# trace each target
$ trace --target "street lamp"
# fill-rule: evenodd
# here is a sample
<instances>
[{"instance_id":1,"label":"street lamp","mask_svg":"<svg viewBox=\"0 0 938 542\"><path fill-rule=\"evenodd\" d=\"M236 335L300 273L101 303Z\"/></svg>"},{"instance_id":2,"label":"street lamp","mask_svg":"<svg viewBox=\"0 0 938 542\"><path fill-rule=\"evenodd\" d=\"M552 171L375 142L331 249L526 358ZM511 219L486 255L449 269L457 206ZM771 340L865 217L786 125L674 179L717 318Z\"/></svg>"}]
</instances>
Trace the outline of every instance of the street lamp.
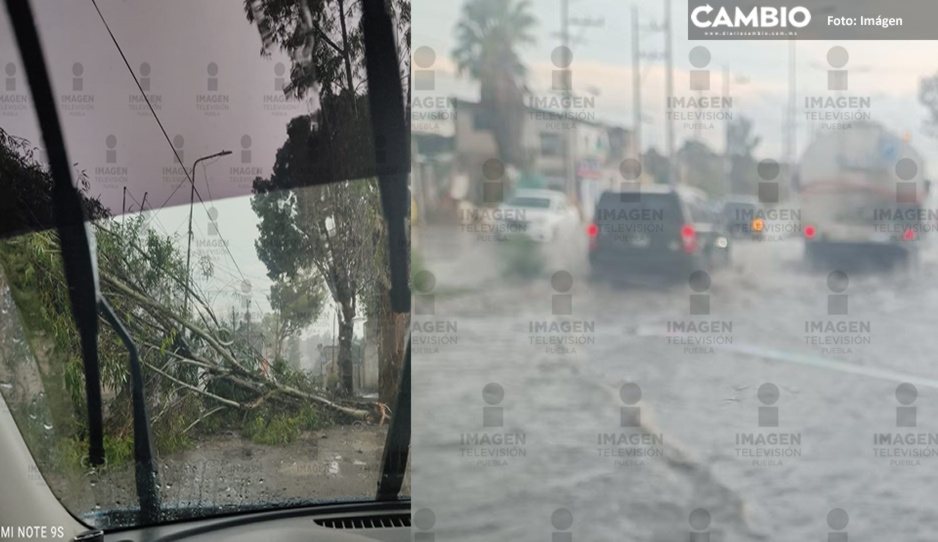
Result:
<instances>
[{"instance_id":1,"label":"street lamp","mask_svg":"<svg viewBox=\"0 0 938 542\"><path fill-rule=\"evenodd\" d=\"M230 150L222 150L220 152L198 158L193 164L192 170L192 174L190 178L192 184L190 196L190 212L188 222L188 238L187 247L186 270L186 288L184 302L184 308L183 315L187 316L187 311L190 283L190 273L191 243L193 234L192 225L193 211L195 191L195 169L197 164L202 161L232 154Z\"/></svg>"}]
</instances>

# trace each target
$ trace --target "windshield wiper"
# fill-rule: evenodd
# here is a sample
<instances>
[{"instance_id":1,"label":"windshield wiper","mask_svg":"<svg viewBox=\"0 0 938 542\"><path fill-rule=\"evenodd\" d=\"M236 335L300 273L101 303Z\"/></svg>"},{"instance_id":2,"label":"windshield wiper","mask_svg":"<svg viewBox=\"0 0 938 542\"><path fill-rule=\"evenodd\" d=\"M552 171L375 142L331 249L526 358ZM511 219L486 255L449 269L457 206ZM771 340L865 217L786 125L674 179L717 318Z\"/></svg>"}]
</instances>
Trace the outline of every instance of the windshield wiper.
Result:
<instances>
[{"instance_id":1,"label":"windshield wiper","mask_svg":"<svg viewBox=\"0 0 938 542\"><path fill-rule=\"evenodd\" d=\"M382 206L388 228L388 237L390 260L391 290L390 294L392 310L398 313L410 312L409 265L410 252L407 239L405 218L407 214L408 200L407 178L410 166L409 130L407 124L392 19L383 0L363 0L362 5L367 80L371 122L375 152L375 162L380 185Z\"/></svg>"},{"instance_id":2,"label":"windshield wiper","mask_svg":"<svg viewBox=\"0 0 938 542\"><path fill-rule=\"evenodd\" d=\"M378 483L377 500L391 500L396 499L402 487L408 459L411 433L411 345L408 339L402 371L397 400L386 438L380 479Z\"/></svg>"},{"instance_id":3,"label":"windshield wiper","mask_svg":"<svg viewBox=\"0 0 938 542\"><path fill-rule=\"evenodd\" d=\"M406 121L402 88L392 19L384 0L363 0L362 6L366 67L371 122L383 212L388 226L388 234L391 286L390 294L392 311L396 313L409 313L411 300L409 281L410 252L407 239L406 222L408 197L407 180L410 164L409 130ZM408 460L411 430L410 340L408 340L396 404L387 436L376 498L380 500L396 499L401 489Z\"/></svg>"},{"instance_id":4,"label":"windshield wiper","mask_svg":"<svg viewBox=\"0 0 938 542\"><path fill-rule=\"evenodd\" d=\"M99 359L97 343L99 310L121 339L130 352L130 367L132 383L136 478L141 523L154 523L159 515L158 480L150 436L150 425L146 410L143 378L137 350L129 334L99 291L93 233L85 221L81 195L73 183L60 123L40 41L29 2L22 0L5 0L25 67L41 130L48 154L53 182L53 214L59 235L65 272L73 314L81 341L85 375L88 415L89 445L89 463L93 466L104 464L103 433Z\"/></svg>"},{"instance_id":5,"label":"windshield wiper","mask_svg":"<svg viewBox=\"0 0 938 542\"><path fill-rule=\"evenodd\" d=\"M132 390L135 466L135 478L142 519L147 523L155 523L159 516L160 502L158 476L152 445L152 437L146 405L144 380L138 350L129 333L102 295L98 304L102 315L111 326L129 352L129 362L132 384Z\"/></svg>"}]
</instances>

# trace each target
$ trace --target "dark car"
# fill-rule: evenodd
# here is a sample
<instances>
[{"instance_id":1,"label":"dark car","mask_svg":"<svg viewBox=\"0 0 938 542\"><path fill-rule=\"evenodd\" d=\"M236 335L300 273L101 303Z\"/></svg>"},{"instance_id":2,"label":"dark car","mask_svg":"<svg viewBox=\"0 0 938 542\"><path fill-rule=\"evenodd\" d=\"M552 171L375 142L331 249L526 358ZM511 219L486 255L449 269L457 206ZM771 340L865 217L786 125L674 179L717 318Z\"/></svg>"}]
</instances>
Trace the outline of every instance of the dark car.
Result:
<instances>
[{"instance_id":1,"label":"dark car","mask_svg":"<svg viewBox=\"0 0 938 542\"><path fill-rule=\"evenodd\" d=\"M644 185L633 191L608 191L602 194L596 206L593 223L588 226L589 244L589 260L595 277L624 278L637 274L670 275L676 278L686 278L692 271L728 265L730 256L729 241L721 217L713 211L705 194L693 188L667 185Z\"/></svg>"}]
</instances>

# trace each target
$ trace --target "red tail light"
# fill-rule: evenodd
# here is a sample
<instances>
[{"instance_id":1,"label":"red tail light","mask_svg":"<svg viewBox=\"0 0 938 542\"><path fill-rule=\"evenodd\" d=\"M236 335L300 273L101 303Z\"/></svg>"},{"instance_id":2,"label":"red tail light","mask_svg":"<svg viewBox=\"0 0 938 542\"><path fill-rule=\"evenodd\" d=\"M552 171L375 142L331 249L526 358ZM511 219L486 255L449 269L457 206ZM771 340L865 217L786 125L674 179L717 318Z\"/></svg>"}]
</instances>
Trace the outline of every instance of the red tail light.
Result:
<instances>
[{"instance_id":1,"label":"red tail light","mask_svg":"<svg viewBox=\"0 0 938 542\"><path fill-rule=\"evenodd\" d=\"M597 247L597 238L599 230L598 226L594 223L592 223L587 226L587 232L589 240L589 249L594 251Z\"/></svg>"},{"instance_id":2,"label":"red tail light","mask_svg":"<svg viewBox=\"0 0 938 542\"><path fill-rule=\"evenodd\" d=\"M687 253L694 253L697 249L697 238L696 233L692 225L688 224L682 227L680 232L683 250Z\"/></svg>"},{"instance_id":3,"label":"red tail light","mask_svg":"<svg viewBox=\"0 0 938 542\"><path fill-rule=\"evenodd\" d=\"M816 234L816 230L814 226L808 225L804 227L804 236L808 239L812 239L814 238Z\"/></svg>"}]
</instances>

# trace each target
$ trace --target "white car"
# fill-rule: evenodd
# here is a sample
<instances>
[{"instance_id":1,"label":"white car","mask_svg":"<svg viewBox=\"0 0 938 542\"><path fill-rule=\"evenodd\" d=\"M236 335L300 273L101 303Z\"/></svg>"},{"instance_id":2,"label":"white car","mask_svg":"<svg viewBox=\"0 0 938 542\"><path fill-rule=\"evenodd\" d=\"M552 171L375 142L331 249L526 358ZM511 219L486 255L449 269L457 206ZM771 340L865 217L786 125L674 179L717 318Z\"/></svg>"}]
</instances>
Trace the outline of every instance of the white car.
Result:
<instances>
[{"instance_id":1,"label":"white car","mask_svg":"<svg viewBox=\"0 0 938 542\"><path fill-rule=\"evenodd\" d=\"M570 234L577 230L580 220L578 212L562 192L544 189L523 189L515 191L505 202L500 205L497 215L499 233L505 237L519 235L524 235L536 241L550 242L563 238L570 238Z\"/></svg>"}]
</instances>

